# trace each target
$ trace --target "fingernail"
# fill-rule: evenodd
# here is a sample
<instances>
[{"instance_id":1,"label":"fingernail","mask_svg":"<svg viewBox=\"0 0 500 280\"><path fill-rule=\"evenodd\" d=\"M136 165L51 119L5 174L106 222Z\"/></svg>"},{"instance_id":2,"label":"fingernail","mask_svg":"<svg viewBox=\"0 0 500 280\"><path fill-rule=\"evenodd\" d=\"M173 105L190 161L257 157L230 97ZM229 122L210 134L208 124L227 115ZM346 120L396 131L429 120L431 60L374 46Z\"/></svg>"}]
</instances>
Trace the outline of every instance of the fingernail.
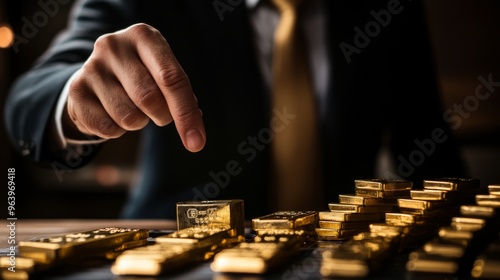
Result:
<instances>
[{"instance_id":1,"label":"fingernail","mask_svg":"<svg viewBox=\"0 0 500 280\"><path fill-rule=\"evenodd\" d=\"M186 141L187 147L190 151L194 152L198 152L199 151L203 148L204 144L204 139L201 134L199 130L194 129L189 131L186 134Z\"/></svg>"}]
</instances>

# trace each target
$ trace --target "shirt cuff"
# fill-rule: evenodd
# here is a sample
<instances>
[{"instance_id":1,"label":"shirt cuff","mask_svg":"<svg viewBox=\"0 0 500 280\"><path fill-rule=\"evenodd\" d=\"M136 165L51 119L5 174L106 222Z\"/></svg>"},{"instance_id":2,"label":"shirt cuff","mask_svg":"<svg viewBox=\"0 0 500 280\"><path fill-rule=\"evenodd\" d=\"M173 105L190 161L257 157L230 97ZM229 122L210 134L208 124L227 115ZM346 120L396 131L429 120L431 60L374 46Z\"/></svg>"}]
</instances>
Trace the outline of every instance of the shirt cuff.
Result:
<instances>
[{"instance_id":1,"label":"shirt cuff","mask_svg":"<svg viewBox=\"0 0 500 280\"><path fill-rule=\"evenodd\" d=\"M106 141L106 139L103 139L96 136L88 136L88 139L72 139L65 136L62 126L62 116L65 109L69 93L69 87L71 83L78 71L76 71L68 80L65 85L60 95L56 105L54 117L55 124L56 130L56 139L62 148L66 149L68 144L73 145L90 145L102 143Z\"/></svg>"}]
</instances>

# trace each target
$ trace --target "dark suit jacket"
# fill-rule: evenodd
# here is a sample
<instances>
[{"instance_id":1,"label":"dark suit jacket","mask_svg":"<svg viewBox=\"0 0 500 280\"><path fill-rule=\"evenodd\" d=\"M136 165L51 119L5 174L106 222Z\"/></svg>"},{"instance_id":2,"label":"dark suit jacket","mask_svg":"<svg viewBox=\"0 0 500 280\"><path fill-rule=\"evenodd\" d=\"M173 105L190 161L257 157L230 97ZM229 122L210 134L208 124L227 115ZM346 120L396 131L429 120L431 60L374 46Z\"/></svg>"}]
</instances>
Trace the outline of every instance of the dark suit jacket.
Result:
<instances>
[{"instance_id":1,"label":"dark suit jacket","mask_svg":"<svg viewBox=\"0 0 500 280\"><path fill-rule=\"evenodd\" d=\"M62 170L85 164L97 149L93 146L80 156L68 151L51 151L47 133L49 120L58 96L70 75L79 68L92 51L94 41L102 34L116 31L138 22L145 22L159 29L167 40L190 79L203 111L208 143L203 151L193 154L184 149L173 125L160 128L151 123L143 132L141 168L141 177L124 215L128 217L175 217L175 201L198 199L245 198L247 218L266 213L269 164L269 144L263 149L250 143L249 137L257 136L262 129L269 127L270 106L257 65L246 8L243 1L219 1L181 0L175 1L87 0L79 2L70 26L30 72L20 78L11 90L6 109L7 128L15 145L23 154ZM379 148L384 142L389 146L396 163L400 168L397 175L420 183L422 179L443 176L463 176L463 170L457 149L447 124L443 119L422 8L418 1L400 1L401 12L391 15L390 22L377 31L375 14L397 1L346 1L326 1L329 37L328 48L332 65L331 88L327 101L327 115L322 124L322 135L326 196L324 205L319 205L317 209L326 209L326 202L335 201L338 193L353 193L353 179L373 177L376 156ZM363 31L369 25L373 27L369 43L356 45L356 27ZM221 2L228 5L222 20L213 4ZM438 142L429 140L420 145L415 142L433 138L435 128L442 132ZM352 45L349 64L342 46Z\"/></svg>"}]
</instances>

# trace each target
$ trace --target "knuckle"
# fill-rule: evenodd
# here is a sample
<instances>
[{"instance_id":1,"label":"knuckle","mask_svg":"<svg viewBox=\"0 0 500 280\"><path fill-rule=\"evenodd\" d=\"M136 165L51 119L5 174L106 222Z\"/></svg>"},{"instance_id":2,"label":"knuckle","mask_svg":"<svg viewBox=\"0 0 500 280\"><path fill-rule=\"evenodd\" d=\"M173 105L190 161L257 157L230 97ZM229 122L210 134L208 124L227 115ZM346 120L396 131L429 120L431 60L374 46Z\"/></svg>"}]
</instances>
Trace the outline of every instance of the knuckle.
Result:
<instances>
[{"instance_id":1,"label":"knuckle","mask_svg":"<svg viewBox=\"0 0 500 280\"><path fill-rule=\"evenodd\" d=\"M130 31L133 36L135 36L139 38L148 38L153 36L157 36L159 33L159 31L153 27L147 24L143 23L139 23L134 25L132 25L129 29L129 33Z\"/></svg>"},{"instance_id":2,"label":"knuckle","mask_svg":"<svg viewBox=\"0 0 500 280\"><path fill-rule=\"evenodd\" d=\"M195 123L196 119L199 118L199 110L194 108L192 108L189 106L183 106L185 107L180 107L177 111L175 115L176 117L176 124L179 123L189 126L194 123Z\"/></svg>"},{"instance_id":3,"label":"knuckle","mask_svg":"<svg viewBox=\"0 0 500 280\"><path fill-rule=\"evenodd\" d=\"M147 123L148 121L147 117L139 110L137 109L138 108L134 109L125 108L121 110L118 113L120 120L120 126L126 130L135 130L143 128Z\"/></svg>"},{"instance_id":4,"label":"knuckle","mask_svg":"<svg viewBox=\"0 0 500 280\"><path fill-rule=\"evenodd\" d=\"M94 51L99 52L107 51L112 50L117 48L119 44L117 35L112 33L108 33L98 37L94 44Z\"/></svg>"},{"instance_id":5,"label":"knuckle","mask_svg":"<svg viewBox=\"0 0 500 280\"><path fill-rule=\"evenodd\" d=\"M134 90L132 94L132 100L136 102L137 104L141 106L150 107L156 105L159 101L160 93L159 95L159 90L153 85L144 86L138 85Z\"/></svg>"},{"instance_id":6,"label":"knuckle","mask_svg":"<svg viewBox=\"0 0 500 280\"><path fill-rule=\"evenodd\" d=\"M189 80L185 74L181 69L163 69L158 73L160 79L161 87L166 89L169 91L175 91L183 89L188 88L190 87L190 83Z\"/></svg>"}]
</instances>

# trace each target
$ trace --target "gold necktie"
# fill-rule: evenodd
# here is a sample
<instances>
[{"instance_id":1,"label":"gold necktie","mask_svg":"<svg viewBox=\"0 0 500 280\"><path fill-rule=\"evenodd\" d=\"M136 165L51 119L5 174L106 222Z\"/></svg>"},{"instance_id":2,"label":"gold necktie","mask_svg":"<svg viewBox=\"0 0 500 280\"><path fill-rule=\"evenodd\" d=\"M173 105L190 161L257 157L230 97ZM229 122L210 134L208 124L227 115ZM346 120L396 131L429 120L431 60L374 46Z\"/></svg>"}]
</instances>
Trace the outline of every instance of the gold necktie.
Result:
<instances>
[{"instance_id":1,"label":"gold necktie","mask_svg":"<svg viewBox=\"0 0 500 280\"><path fill-rule=\"evenodd\" d=\"M284 129L276 131L274 140L272 144L273 168L273 206L278 210L313 210L323 208L322 193L320 189L321 175L321 166L319 156L319 147L314 94L308 62L305 52L304 43L298 30L297 9L301 0L272 0L280 12L280 19L274 35L273 72L273 82L272 89L274 110L295 115L293 119L286 123Z\"/></svg>"}]
</instances>

